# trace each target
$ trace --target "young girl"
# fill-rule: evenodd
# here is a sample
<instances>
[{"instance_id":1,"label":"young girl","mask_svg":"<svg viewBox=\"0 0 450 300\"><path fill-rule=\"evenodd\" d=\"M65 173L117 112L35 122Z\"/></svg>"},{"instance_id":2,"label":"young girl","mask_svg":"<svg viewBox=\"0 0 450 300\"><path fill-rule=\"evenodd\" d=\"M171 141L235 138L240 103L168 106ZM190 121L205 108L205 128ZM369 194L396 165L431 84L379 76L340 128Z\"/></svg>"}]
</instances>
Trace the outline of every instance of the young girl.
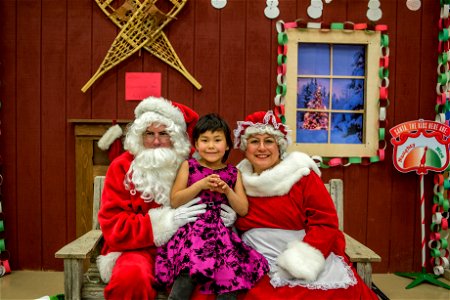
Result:
<instances>
[{"instance_id":1,"label":"young girl","mask_svg":"<svg viewBox=\"0 0 450 300\"><path fill-rule=\"evenodd\" d=\"M165 245L159 249L156 259L156 282L162 286L169 287L175 280L169 299L188 299L196 284L200 284L200 290L205 293L210 293L218 294L217 299L235 299L237 290L250 289L268 270L268 263L264 257L244 243L235 232L225 226L220 217L221 209L221 204L229 204L241 217L248 213L248 203L239 172L234 166L225 163L232 148L231 132L225 121L215 114L209 114L200 118L194 129L193 138L200 160L192 159L184 161L180 167L171 192L171 207L176 208L186 203L197 196L201 196L201 203L207 203L206 213L198 216L197 222L189 223L179 229L172 239Z\"/></svg>"}]
</instances>

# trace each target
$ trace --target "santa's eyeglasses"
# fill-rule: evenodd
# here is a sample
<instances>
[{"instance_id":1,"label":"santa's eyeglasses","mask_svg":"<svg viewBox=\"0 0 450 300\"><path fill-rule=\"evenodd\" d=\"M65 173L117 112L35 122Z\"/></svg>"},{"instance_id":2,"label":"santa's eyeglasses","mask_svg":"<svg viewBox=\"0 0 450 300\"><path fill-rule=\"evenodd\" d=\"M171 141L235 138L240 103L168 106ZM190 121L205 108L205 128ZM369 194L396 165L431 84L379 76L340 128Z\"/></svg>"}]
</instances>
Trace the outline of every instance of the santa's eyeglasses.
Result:
<instances>
[{"instance_id":1,"label":"santa's eyeglasses","mask_svg":"<svg viewBox=\"0 0 450 300\"><path fill-rule=\"evenodd\" d=\"M144 138L151 142L155 140L156 139L160 140L158 141L166 142L170 140L170 136L168 132L164 131L158 132L148 131L144 132Z\"/></svg>"}]
</instances>

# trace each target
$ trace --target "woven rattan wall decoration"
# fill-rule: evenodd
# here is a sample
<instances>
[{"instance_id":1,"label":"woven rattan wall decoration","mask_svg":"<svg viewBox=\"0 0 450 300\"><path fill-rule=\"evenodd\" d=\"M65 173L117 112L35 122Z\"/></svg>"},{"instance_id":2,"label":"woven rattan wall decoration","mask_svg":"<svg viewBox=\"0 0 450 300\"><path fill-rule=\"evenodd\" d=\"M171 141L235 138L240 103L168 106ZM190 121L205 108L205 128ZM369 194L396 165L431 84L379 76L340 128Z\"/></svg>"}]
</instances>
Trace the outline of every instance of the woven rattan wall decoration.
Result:
<instances>
[{"instance_id":1,"label":"woven rattan wall decoration","mask_svg":"<svg viewBox=\"0 0 450 300\"><path fill-rule=\"evenodd\" d=\"M118 8L114 7L114 0L95 0L104 13L121 29L111 46L99 68L91 78L82 88L82 92L86 92L95 81L108 71L138 51L143 48L169 65L178 71L194 85L197 89L201 89L201 85L196 80L186 69L181 62L167 37L162 30L169 22L175 19L175 17L183 7L187 0L169 0L172 8L166 13L162 12L156 5L157 0L126 0Z\"/></svg>"}]
</instances>

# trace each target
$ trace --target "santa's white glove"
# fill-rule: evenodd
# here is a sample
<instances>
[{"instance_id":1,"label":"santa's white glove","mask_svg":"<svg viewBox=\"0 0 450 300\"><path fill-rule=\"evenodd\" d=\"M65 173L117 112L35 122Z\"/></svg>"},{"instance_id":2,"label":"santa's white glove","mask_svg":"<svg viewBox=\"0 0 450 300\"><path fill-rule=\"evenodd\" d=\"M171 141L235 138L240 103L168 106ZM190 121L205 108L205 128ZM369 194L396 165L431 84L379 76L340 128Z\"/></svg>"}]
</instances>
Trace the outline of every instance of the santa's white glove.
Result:
<instances>
[{"instance_id":1,"label":"santa's white glove","mask_svg":"<svg viewBox=\"0 0 450 300\"><path fill-rule=\"evenodd\" d=\"M202 198L198 197L175 209L174 218L174 223L179 227L183 226L188 223L196 221L198 217L198 215L202 214L206 212L206 204L197 204L201 199Z\"/></svg>"},{"instance_id":2,"label":"santa's white glove","mask_svg":"<svg viewBox=\"0 0 450 300\"><path fill-rule=\"evenodd\" d=\"M174 235L178 228L190 222L197 220L197 216L206 212L206 204L198 204L200 197L198 197L175 209L165 206L159 207L154 209L150 209L148 213L149 215L153 233L153 241L156 246L160 246L168 242L170 238Z\"/></svg>"},{"instance_id":3,"label":"santa's white glove","mask_svg":"<svg viewBox=\"0 0 450 300\"><path fill-rule=\"evenodd\" d=\"M232 227L235 222L237 218L237 215L235 211L229 206L225 204L221 204L221 210L220 215L223 222L226 227Z\"/></svg>"}]
</instances>

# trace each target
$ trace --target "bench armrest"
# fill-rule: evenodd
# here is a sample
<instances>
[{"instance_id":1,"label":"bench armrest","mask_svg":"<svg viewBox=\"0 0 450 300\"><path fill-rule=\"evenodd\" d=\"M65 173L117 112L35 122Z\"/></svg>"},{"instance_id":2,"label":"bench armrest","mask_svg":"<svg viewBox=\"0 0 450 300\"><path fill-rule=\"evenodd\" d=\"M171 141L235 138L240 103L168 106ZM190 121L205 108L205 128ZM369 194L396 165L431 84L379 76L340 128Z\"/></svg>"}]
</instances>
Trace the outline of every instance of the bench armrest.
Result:
<instances>
[{"instance_id":1,"label":"bench armrest","mask_svg":"<svg viewBox=\"0 0 450 300\"><path fill-rule=\"evenodd\" d=\"M101 230L91 230L82 236L71 242L63 247L55 253L55 258L72 259L85 259L91 256L102 237L102 233Z\"/></svg>"},{"instance_id":2,"label":"bench armrest","mask_svg":"<svg viewBox=\"0 0 450 300\"><path fill-rule=\"evenodd\" d=\"M346 242L346 247L345 252L349 257L351 262L360 262L364 263L371 262L381 262L381 257L369 248L348 235L344 233L345 238Z\"/></svg>"}]
</instances>

